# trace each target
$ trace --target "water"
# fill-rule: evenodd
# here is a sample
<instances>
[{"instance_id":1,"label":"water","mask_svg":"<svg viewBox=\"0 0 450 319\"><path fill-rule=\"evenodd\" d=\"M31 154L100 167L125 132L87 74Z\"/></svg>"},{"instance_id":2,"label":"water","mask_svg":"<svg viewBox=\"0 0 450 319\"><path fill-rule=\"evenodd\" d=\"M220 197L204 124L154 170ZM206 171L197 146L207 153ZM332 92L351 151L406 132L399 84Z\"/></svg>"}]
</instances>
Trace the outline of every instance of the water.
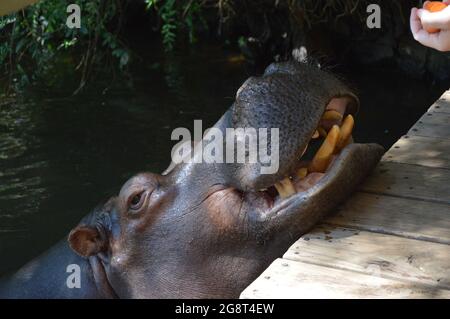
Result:
<instances>
[{"instance_id":1,"label":"water","mask_svg":"<svg viewBox=\"0 0 450 319\"><path fill-rule=\"evenodd\" d=\"M38 86L12 98L1 97L0 106L0 274L13 270L45 250L64 236L79 220L108 195L115 194L123 183L133 174L145 170L160 172L166 168L170 159L170 150L176 142L170 140L171 131L177 127L192 128L194 119L203 119L204 128L213 124L231 104L239 86L252 73L232 54L214 46L204 46L179 55L167 56L158 51L146 58L132 74L130 85L115 85L104 91L111 78L105 77L79 95L71 96L74 86L71 78L55 83L54 90ZM363 107L357 118L355 136L357 141L376 141L388 147L405 132L442 92L443 88L405 77L394 71L379 69L346 71L345 77L358 89Z\"/></svg>"}]
</instances>

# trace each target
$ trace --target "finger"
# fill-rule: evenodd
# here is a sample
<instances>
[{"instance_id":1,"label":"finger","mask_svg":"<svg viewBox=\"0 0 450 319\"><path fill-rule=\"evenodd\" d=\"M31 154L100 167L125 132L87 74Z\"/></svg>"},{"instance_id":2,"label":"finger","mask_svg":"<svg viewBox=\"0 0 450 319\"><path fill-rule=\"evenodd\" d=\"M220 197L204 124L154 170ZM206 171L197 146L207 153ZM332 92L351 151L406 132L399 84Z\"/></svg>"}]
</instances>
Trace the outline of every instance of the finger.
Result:
<instances>
[{"instance_id":1,"label":"finger","mask_svg":"<svg viewBox=\"0 0 450 319\"><path fill-rule=\"evenodd\" d=\"M417 14L421 21L422 25L426 28L449 29L450 21L450 7L447 7L441 11L435 12L430 12L426 10L421 9L417 10Z\"/></svg>"},{"instance_id":2,"label":"finger","mask_svg":"<svg viewBox=\"0 0 450 319\"><path fill-rule=\"evenodd\" d=\"M417 14L417 8L412 8L410 16L410 25L411 31L413 34L413 35L418 32L419 32L419 30L423 29L421 22Z\"/></svg>"},{"instance_id":3,"label":"finger","mask_svg":"<svg viewBox=\"0 0 450 319\"><path fill-rule=\"evenodd\" d=\"M447 31L441 30L440 32L436 34L437 39L437 43L435 47L434 48L438 50L443 52L447 52L450 51L450 32L448 29Z\"/></svg>"},{"instance_id":4,"label":"finger","mask_svg":"<svg viewBox=\"0 0 450 319\"><path fill-rule=\"evenodd\" d=\"M421 29L415 33L413 33L414 39L423 45L426 46L437 49L440 47L439 38L439 33L435 33L431 34L426 31L427 30Z\"/></svg>"}]
</instances>

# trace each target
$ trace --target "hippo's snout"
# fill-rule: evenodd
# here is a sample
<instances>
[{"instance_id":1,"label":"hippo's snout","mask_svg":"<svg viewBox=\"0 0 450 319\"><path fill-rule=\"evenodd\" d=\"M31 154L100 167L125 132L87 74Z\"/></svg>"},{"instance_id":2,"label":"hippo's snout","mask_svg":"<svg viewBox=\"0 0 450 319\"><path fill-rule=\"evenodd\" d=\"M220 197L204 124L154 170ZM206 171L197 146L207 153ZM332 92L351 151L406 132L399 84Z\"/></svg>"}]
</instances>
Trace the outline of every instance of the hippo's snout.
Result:
<instances>
[{"instance_id":1,"label":"hippo's snout","mask_svg":"<svg viewBox=\"0 0 450 319\"><path fill-rule=\"evenodd\" d=\"M278 138L276 148L279 165L276 172L269 174L261 174L262 168L265 164L261 161L237 165L235 169L238 173L238 182L234 186L243 190L258 190L267 188L285 177L292 176L299 167L299 160L305 153L311 140L321 137L325 138L335 124L342 132L333 131L326 144L336 144L331 151L335 154L350 142L354 118L347 116L356 114L359 107L359 101L356 95L343 83L332 75L313 66L301 63L287 62L269 66L263 77L254 77L247 80L238 91L232 110L232 125L235 129L240 127L273 130L277 130ZM270 137L267 149L260 153L270 153L274 148ZM331 155L322 161L330 162ZM323 151L317 156L324 157Z\"/></svg>"},{"instance_id":2,"label":"hippo's snout","mask_svg":"<svg viewBox=\"0 0 450 319\"><path fill-rule=\"evenodd\" d=\"M350 114L346 115L346 107L341 107L347 105L343 100L328 105L306 145L296 154L294 167L288 174L280 176L273 184L261 189L252 190L267 200L268 204L265 210L269 211L276 207L281 206L292 197L309 197L310 190L319 187L323 188L332 181L334 186L342 196L337 196L342 200L344 195L350 194L351 187L345 192L334 180L340 180L341 185L347 184L356 185L368 174L381 157L384 151L382 147L376 144L354 144L352 134L355 123L354 117ZM340 200L335 200L334 205Z\"/></svg>"},{"instance_id":3,"label":"hippo's snout","mask_svg":"<svg viewBox=\"0 0 450 319\"><path fill-rule=\"evenodd\" d=\"M252 212L252 216L265 222L271 217L290 216L289 212L303 212L302 216L309 216L308 222L316 221L321 216L344 200L374 167L381 157L384 151L381 146L374 144L355 144L352 134L355 124L355 115L359 107L359 101L356 95L342 82L331 74L311 65L288 62L269 66L263 76L248 79L239 90L231 110L231 119L225 127L266 129L270 131L274 129L279 131L276 149L278 153L278 171L268 174L261 173L264 163L258 162L241 163L222 166L227 179L223 184L236 189L236 200L243 198L247 213ZM262 153L273 150L273 141L269 136L267 147ZM245 136L237 136L238 140L245 140Z\"/></svg>"}]
</instances>

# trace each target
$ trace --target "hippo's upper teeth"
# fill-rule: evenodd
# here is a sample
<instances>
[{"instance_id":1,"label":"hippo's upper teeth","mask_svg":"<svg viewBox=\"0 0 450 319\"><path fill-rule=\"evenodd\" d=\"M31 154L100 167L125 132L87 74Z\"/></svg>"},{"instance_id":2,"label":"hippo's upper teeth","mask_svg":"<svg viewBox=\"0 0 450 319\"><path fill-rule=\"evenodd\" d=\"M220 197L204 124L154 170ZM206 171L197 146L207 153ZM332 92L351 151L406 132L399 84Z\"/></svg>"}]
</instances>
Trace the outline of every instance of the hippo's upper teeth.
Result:
<instances>
[{"instance_id":1,"label":"hippo's upper teeth","mask_svg":"<svg viewBox=\"0 0 450 319\"><path fill-rule=\"evenodd\" d=\"M309 144L307 144L302 152L300 157L302 157L305 153L307 151L308 145Z\"/></svg>"},{"instance_id":2,"label":"hippo's upper teeth","mask_svg":"<svg viewBox=\"0 0 450 319\"><path fill-rule=\"evenodd\" d=\"M304 191L313 186L319 178L311 177L316 175L320 177L324 174L338 153L347 145L353 141L352 135L352 131L354 127L354 119L352 115L347 115L342 122L343 117L341 113L334 110L327 110L322 119L336 121L343 124L341 126L334 124L329 131L323 126L319 126L314 132L311 139L315 139L321 136L325 137L324 141L313 158L309 163L307 168L300 161L299 165L301 165L294 174L295 178L287 177L273 185L282 199L289 197L299 191ZM301 158L306 152L308 146L307 144L301 154ZM291 179L295 179L296 182L295 187ZM313 179L315 182L310 183Z\"/></svg>"},{"instance_id":3,"label":"hippo's upper teeth","mask_svg":"<svg viewBox=\"0 0 450 319\"><path fill-rule=\"evenodd\" d=\"M322 117L322 120L331 120L340 122L343 118L343 116L340 112L333 110L326 110Z\"/></svg>"},{"instance_id":4,"label":"hippo's upper teeth","mask_svg":"<svg viewBox=\"0 0 450 319\"><path fill-rule=\"evenodd\" d=\"M348 115L343 122L342 126L341 126L339 139L335 151L338 152L351 142L351 140L350 142L352 132L354 125L354 119L352 115Z\"/></svg>"},{"instance_id":5,"label":"hippo's upper teeth","mask_svg":"<svg viewBox=\"0 0 450 319\"><path fill-rule=\"evenodd\" d=\"M320 127L317 129L320 135L320 136L325 137L327 136L327 132L326 131L323 127Z\"/></svg>"},{"instance_id":6,"label":"hippo's upper teeth","mask_svg":"<svg viewBox=\"0 0 450 319\"><path fill-rule=\"evenodd\" d=\"M333 125L326 138L312 160L309 166L308 171L313 172L321 172L321 173L325 172L329 165L337 143L340 135L340 129L337 125Z\"/></svg>"},{"instance_id":7,"label":"hippo's upper teeth","mask_svg":"<svg viewBox=\"0 0 450 319\"><path fill-rule=\"evenodd\" d=\"M282 180L274 185L278 192L281 198L286 198L296 193L295 190L294 186L292 183L292 182L289 177L287 177Z\"/></svg>"}]
</instances>

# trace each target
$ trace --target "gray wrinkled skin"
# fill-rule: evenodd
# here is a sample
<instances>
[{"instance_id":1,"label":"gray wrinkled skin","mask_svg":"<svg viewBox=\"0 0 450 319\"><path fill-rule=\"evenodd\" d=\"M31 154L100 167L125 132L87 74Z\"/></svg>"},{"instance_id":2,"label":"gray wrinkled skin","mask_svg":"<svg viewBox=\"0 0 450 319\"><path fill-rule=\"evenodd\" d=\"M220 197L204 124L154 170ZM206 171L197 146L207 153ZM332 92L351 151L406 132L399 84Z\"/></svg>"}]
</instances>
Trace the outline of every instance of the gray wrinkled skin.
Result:
<instances>
[{"instance_id":1,"label":"gray wrinkled skin","mask_svg":"<svg viewBox=\"0 0 450 319\"><path fill-rule=\"evenodd\" d=\"M281 256L293 243L352 193L378 162L384 151L378 144L351 144L345 147L320 181L308 190L274 203L257 189L271 185L291 172L302 150L315 130L328 102L335 97L348 96L354 105L349 105L349 112L355 112L359 101L346 86L330 74L308 65L285 63L269 65L264 76L247 80L237 94L236 101L215 126L224 132L228 128L251 126L280 129L280 171L271 175L260 175L258 164L175 164L163 174L141 173L130 179L122 188L119 194L86 218L69 234L68 240L32 262L0 285L0 297L15 298L235 298L275 259ZM65 288L65 266L73 261L82 265L83 287L76 291Z\"/></svg>"}]
</instances>

